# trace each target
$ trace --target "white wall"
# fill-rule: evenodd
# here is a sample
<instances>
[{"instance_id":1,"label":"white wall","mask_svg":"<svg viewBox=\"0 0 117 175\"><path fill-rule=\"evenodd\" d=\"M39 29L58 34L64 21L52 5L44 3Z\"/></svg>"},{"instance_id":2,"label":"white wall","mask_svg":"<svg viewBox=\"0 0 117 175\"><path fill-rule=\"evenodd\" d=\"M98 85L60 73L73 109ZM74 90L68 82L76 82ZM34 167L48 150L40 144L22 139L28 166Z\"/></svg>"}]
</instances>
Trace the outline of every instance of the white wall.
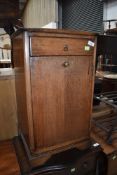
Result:
<instances>
[{"instance_id":1,"label":"white wall","mask_svg":"<svg viewBox=\"0 0 117 175\"><path fill-rule=\"evenodd\" d=\"M109 0L107 1L109 2L105 3L104 8L104 20L106 20L117 19L117 0ZM116 24L117 22L111 22L111 28L113 28L117 27ZM105 27L108 28L107 24Z\"/></svg>"}]
</instances>

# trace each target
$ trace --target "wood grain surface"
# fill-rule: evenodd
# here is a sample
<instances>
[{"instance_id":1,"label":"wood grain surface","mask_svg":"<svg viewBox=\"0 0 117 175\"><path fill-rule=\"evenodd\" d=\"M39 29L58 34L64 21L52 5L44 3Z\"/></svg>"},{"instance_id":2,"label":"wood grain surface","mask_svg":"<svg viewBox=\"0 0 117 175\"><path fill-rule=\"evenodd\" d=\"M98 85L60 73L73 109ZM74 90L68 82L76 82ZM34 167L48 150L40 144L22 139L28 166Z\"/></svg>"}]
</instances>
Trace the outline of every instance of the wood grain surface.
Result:
<instances>
[{"instance_id":1,"label":"wood grain surface","mask_svg":"<svg viewBox=\"0 0 117 175\"><path fill-rule=\"evenodd\" d=\"M31 114L32 114L30 102L31 101L27 99L30 99L30 80L29 65L29 61L27 53L29 52L28 47L28 41L26 42L23 41L23 35L21 34L14 40L13 41L13 61L15 73L15 82L16 92L17 106L18 124L18 129L19 133L23 133L25 137L27 144L30 145L31 149L33 146L33 141L31 138L32 132L30 132L31 128L32 128ZM25 51L26 56L24 59L24 53ZM26 50L24 51L24 48L26 44ZM28 37L25 38L28 39ZM28 125L30 125L31 123L31 126Z\"/></svg>"},{"instance_id":2,"label":"wood grain surface","mask_svg":"<svg viewBox=\"0 0 117 175\"><path fill-rule=\"evenodd\" d=\"M78 38L80 39L70 38L72 39L66 38L55 38L57 39L50 37L31 37L31 52L31 56L44 56L48 55L49 56L54 55L52 56L56 55L60 56L61 55L92 55L94 50L94 48L92 47L90 47L90 50L86 51L85 48L86 47L88 42L87 41L87 37L86 39Z\"/></svg>"},{"instance_id":3,"label":"wood grain surface","mask_svg":"<svg viewBox=\"0 0 117 175\"><path fill-rule=\"evenodd\" d=\"M73 57L63 57L59 59L56 57L49 57L31 58L31 72L32 92L33 112L34 128L34 132L36 144L36 147L41 149L42 148L44 149L48 147L58 145L63 143L68 144L80 141L89 136L89 131L91 107L91 95L90 88L91 90L90 80L91 72L90 68L90 64L92 57L81 56ZM64 67L64 62L69 62L69 67Z\"/></svg>"},{"instance_id":4,"label":"wood grain surface","mask_svg":"<svg viewBox=\"0 0 117 175\"><path fill-rule=\"evenodd\" d=\"M12 141L3 141L1 142L0 143L0 175L20 175L20 171L16 156L15 150L13 145Z\"/></svg>"}]
</instances>

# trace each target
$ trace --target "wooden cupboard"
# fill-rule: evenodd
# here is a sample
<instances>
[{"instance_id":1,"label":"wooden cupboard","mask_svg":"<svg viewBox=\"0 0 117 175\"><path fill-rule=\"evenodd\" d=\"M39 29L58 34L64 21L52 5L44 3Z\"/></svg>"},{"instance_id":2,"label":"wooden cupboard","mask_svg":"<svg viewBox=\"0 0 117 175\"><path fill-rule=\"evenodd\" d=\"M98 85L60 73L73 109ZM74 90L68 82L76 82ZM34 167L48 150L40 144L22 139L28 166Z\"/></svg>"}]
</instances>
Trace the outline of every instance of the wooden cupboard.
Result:
<instances>
[{"instance_id":1,"label":"wooden cupboard","mask_svg":"<svg viewBox=\"0 0 117 175\"><path fill-rule=\"evenodd\" d=\"M37 29L25 29L17 32L12 36L13 54L13 62L16 75L16 85L17 107L19 126L19 135L21 135L25 148L30 159L40 157L43 162L53 154L72 148L76 147L81 150L90 147L90 120L92 108L93 85L94 81L94 72L96 40L96 35L85 32L79 32L63 30Z\"/></svg>"}]
</instances>

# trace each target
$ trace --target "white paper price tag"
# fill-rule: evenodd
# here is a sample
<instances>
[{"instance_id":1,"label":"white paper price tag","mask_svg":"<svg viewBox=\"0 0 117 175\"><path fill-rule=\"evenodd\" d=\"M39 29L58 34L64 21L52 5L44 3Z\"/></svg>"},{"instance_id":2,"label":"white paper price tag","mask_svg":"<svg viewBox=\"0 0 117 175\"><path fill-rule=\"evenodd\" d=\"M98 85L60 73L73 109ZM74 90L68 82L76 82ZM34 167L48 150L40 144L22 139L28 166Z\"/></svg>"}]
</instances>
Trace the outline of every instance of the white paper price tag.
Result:
<instances>
[{"instance_id":1,"label":"white paper price tag","mask_svg":"<svg viewBox=\"0 0 117 175\"><path fill-rule=\"evenodd\" d=\"M89 40L88 43L88 45L94 47L95 45L95 43Z\"/></svg>"}]
</instances>

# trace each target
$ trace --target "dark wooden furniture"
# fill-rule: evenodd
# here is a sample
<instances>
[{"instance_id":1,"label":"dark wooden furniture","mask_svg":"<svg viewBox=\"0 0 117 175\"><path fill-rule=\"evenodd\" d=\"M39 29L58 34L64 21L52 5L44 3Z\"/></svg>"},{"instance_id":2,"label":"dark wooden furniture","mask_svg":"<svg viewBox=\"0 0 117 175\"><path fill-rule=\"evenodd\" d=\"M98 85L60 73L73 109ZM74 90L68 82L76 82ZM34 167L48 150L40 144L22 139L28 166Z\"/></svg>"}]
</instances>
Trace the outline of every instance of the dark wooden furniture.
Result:
<instances>
[{"instance_id":1,"label":"dark wooden furniture","mask_svg":"<svg viewBox=\"0 0 117 175\"><path fill-rule=\"evenodd\" d=\"M102 91L104 92L117 91L117 79L113 79L105 78L102 80Z\"/></svg>"},{"instance_id":2,"label":"dark wooden furniture","mask_svg":"<svg viewBox=\"0 0 117 175\"><path fill-rule=\"evenodd\" d=\"M100 82L99 86L97 83L95 89L97 90L97 94L100 93L109 92L113 91L117 91L117 77L116 79L117 74L114 73L114 75L112 72L108 73L110 72L98 71L96 73L96 80L94 81L99 81ZM99 87L100 91L98 89Z\"/></svg>"},{"instance_id":3,"label":"dark wooden furniture","mask_svg":"<svg viewBox=\"0 0 117 175\"><path fill-rule=\"evenodd\" d=\"M9 25L7 26L12 26L10 24L16 23L17 19L21 19L19 18L21 17L28 2L28 0L22 0L21 2L17 0L9 0L3 1L5 0L0 0L0 28L5 28L6 32L7 30L9 34L10 30L9 27L8 28L5 26Z\"/></svg>"},{"instance_id":4,"label":"dark wooden furniture","mask_svg":"<svg viewBox=\"0 0 117 175\"><path fill-rule=\"evenodd\" d=\"M111 140L107 140L109 139L107 133L103 128L104 126L107 131L111 128L114 123L116 124L117 119L117 114L115 114L113 108L108 105L101 103L99 106L95 107L94 111L93 109L93 119L98 122L97 125L93 122L92 121L91 136L95 141L96 142L98 142L103 150L107 164L107 175L116 175L117 173L117 138L116 125L114 128L112 133L111 134ZM99 126L103 125L102 126L102 127Z\"/></svg>"},{"instance_id":5,"label":"dark wooden furniture","mask_svg":"<svg viewBox=\"0 0 117 175\"><path fill-rule=\"evenodd\" d=\"M108 144L101 136L100 138L99 132L100 131L96 132L93 130L92 129L91 136L94 140L100 144L101 148L102 148L105 155L105 162L108 162L102 166L106 166L104 167L107 168L106 172L107 171L106 175L116 175L117 173L117 146L115 149L115 146ZM116 141L117 143L117 138Z\"/></svg>"},{"instance_id":6,"label":"dark wooden furniture","mask_svg":"<svg viewBox=\"0 0 117 175\"><path fill-rule=\"evenodd\" d=\"M22 142L20 138L18 137L17 136L14 140L14 144L16 149L17 157L18 158L21 171L21 174L24 175L68 175L103 175L101 174L105 175L106 171L105 171L107 166L104 158L103 155L101 148L98 146L95 147L93 146L89 149L84 150L80 151L77 149L76 148L65 151L52 156L43 166L39 166L32 169L31 168L29 161L28 161L26 156L24 147Z\"/></svg>"},{"instance_id":7,"label":"dark wooden furniture","mask_svg":"<svg viewBox=\"0 0 117 175\"><path fill-rule=\"evenodd\" d=\"M32 164L34 166L42 164L54 154L71 148L85 149L90 147L90 119L92 107L92 100L94 76L95 51L95 47L89 46L88 42L95 43L96 39L95 35L89 33L77 32L73 32L61 30L50 30L28 29L19 31L12 37L13 49L13 62L16 74L16 86L17 106L19 126L19 134L21 135L28 157Z\"/></svg>"}]
</instances>

